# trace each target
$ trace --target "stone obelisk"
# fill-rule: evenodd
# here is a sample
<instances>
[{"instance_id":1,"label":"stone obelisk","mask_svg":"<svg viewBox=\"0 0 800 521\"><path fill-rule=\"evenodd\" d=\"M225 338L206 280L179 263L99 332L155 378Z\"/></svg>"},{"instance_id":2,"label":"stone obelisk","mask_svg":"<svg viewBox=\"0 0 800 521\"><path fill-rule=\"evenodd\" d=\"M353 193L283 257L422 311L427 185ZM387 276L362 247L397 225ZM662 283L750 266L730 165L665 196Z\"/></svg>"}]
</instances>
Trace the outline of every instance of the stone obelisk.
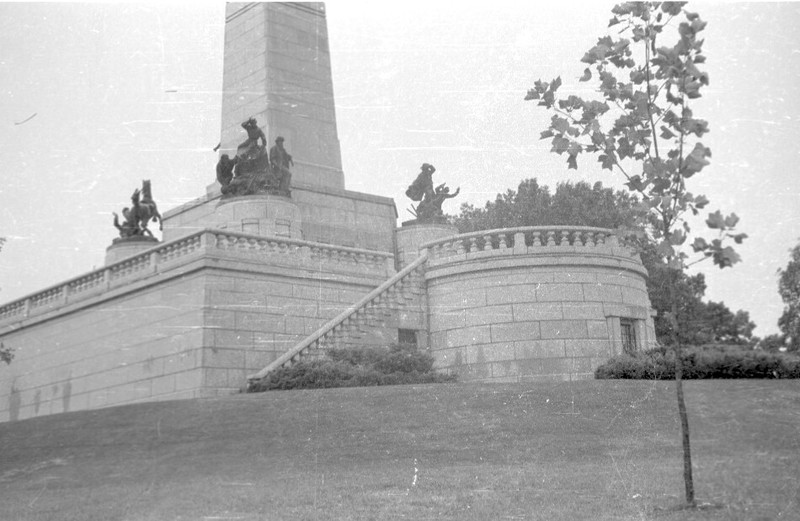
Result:
<instances>
[{"instance_id":1,"label":"stone obelisk","mask_svg":"<svg viewBox=\"0 0 800 521\"><path fill-rule=\"evenodd\" d=\"M228 3L226 9L221 142L220 154L226 153L232 158L238 145L248 137L241 124L253 116L268 137L268 149L279 135L285 139L285 147L293 157L292 184L297 187L306 186L311 189L344 189L340 147L337 132L325 10L324 3Z\"/></svg>"}]
</instances>

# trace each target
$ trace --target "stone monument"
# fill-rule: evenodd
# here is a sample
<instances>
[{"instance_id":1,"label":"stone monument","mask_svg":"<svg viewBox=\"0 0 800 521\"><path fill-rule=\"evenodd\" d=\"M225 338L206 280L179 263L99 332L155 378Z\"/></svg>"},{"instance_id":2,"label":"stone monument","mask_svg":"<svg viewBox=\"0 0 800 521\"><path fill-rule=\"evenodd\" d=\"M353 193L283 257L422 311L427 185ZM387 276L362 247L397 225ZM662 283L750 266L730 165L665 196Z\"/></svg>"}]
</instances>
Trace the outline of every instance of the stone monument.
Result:
<instances>
[{"instance_id":1,"label":"stone monument","mask_svg":"<svg viewBox=\"0 0 800 521\"><path fill-rule=\"evenodd\" d=\"M632 350L652 347L655 338L646 285L646 272L637 256L619 244L613 230L577 226L515 227L460 234L443 216L442 203L460 193L433 183L434 167L426 162L408 190L417 218L396 228L397 213L392 199L345 189L338 148L323 3L257 3L227 4L222 126L215 183L196 199L164 213L162 241L157 241L148 225L161 219L147 180L133 194L130 205L113 222L120 235L108 249L106 265L0 306L0 340L16 352L13 364L0 367L0 421L139 402L212 396L236 392L258 375L329 347L377 345L411 339L434 356L436 367L470 380L502 382L555 381L589 378L597 365L632 344Z\"/></svg>"}]
</instances>

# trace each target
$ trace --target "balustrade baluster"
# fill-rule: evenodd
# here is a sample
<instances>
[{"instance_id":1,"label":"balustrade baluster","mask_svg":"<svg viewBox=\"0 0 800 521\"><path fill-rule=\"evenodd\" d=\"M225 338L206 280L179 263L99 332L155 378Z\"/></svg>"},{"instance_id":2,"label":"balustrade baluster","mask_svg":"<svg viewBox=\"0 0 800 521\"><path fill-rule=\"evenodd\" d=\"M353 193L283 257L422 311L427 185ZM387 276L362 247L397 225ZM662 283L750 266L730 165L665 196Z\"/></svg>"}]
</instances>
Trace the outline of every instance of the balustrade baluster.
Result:
<instances>
[{"instance_id":1,"label":"balustrade baluster","mask_svg":"<svg viewBox=\"0 0 800 521\"><path fill-rule=\"evenodd\" d=\"M589 247L593 247L595 246L594 237L594 232L587 232L586 235L586 240L585 245Z\"/></svg>"},{"instance_id":2,"label":"balustrade baluster","mask_svg":"<svg viewBox=\"0 0 800 521\"><path fill-rule=\"evenodd\" d=\"M507 249L506 234L504 233L499 233L499 248L500 250Z\"/></svg>"},{"instance_id":3,"label":"balustrade baluster","mask_svg":"<svg viewBox=\"0 0 800 521\"><path fill-rule=\"evenodd\" d=\"M581 238L582 233L579 231L574 231L572 235L573 235L573 242L572 240L573 245L577 247L579 246L583 246L582 237Z\"/></svg>"},{"instance_id":4,"label":"balustrade baluster","mask_svg":"<svg viewBox=\"0 0 800 521\"><path fill-rule=\"evenodd\" d=\"M555 238L555 231L549 230L551 231L547 231L547 246L554 246L556 245Z\"/></svg>"},{"instance_id":5,"label":"balustrade baluster","mask_svg":"<svg viewBox=\"0 0 800 521\"><path fill-rule=\"evenodd\" d=\"M598 246L603 245L605 244L605 240L606 236L604 233L600 232L597 234L597 238L596 243Z\"/></svg>"},{"instance_id":6,"label":"balustrade baluster","mask_svg":"<svg viewBox=\"0 0 800 521\"><path fill-rule=\"evenodd\" d=\"M559 231L560 235L561 235L560 246L568 246L569 244L569 232L564 230Z\"/></svg>"},{"instance_id":7,"label":"balustrade baluster","mask_svg":"<svg viewBox=\"0 0 800 521\"><path fill-rule=\"evenodd\" d=\"M526 253L526 245L525 236L524 232L516 232L513 237L514 244L513 247L515 254Z\"/></svg>"},{"instance_id":8,"label":"balustrade baluster","mask_svg":"<svg viewBox=\"0 0 800 521\"><path fill-rule=\"evenodd\" d=\"M469 253L473 253L478 251L477 242L477 237L473 236L469 238Z\"/></svg>"},{"instance_id":9,"label":"balustrade baluster","mask_svg":"<svg viewBox=\"0 0 800 521\"><path fill-rule=\"evenodd\" d=\"M537 231L534 231L532 235L532 246L537 247L538 247L542 246L541 237L541 232Z\"/></svg>"}]
</instances>

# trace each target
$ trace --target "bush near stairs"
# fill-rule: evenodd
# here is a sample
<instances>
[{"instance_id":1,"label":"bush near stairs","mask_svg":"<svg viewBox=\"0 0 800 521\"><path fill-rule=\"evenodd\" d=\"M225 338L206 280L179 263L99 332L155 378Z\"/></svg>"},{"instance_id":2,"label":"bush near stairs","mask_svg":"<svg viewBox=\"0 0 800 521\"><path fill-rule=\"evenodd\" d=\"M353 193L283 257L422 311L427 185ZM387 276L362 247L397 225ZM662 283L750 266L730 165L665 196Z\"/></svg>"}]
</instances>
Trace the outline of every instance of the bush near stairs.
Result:
<instances>
[{"instance_id":1,"label":"bush near stairs","mask_svg":"<svg viewBox=\"0 0 800 521\"><path fill-rule=\"evenodd\" d=\"M441 374L433 370L433 357L412 345L397 344L387 347L354 347L324 350L326 358L301 360L287 367L282 367L271 372L261 379L250 382L247 392L260 392L271 390L309 389L387 385L438 383L453 382L457 379L457 375Z\"/></svg>"}]
</instances>

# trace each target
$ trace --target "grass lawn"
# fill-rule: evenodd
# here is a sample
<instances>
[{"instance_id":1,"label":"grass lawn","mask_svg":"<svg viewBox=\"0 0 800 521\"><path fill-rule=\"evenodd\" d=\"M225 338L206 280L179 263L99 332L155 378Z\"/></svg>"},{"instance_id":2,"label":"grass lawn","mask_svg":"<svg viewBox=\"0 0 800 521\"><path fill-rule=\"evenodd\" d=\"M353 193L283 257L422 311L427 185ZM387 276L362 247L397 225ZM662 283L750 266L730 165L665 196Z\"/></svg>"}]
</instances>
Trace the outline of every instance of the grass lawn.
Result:
<instances>
[{"instance_id":1,"label":"grass lawn","mask_svg":"<svg viewBox=\"0 0 800 521\"><path fill-rule=\"evenodd\" d=\"M800 381L685 381L692 433L697 499L721 505L719 509L671 512L683 494L681 449L672 382L588 381L557 384L455 384L304 391L283 391L200 400L145 404L52 416L0 425L0 521L55 520L368 520L401 519L502 520L506 519L577 520L757 520L800 519Z\"/></svg>"}]
</instances>

